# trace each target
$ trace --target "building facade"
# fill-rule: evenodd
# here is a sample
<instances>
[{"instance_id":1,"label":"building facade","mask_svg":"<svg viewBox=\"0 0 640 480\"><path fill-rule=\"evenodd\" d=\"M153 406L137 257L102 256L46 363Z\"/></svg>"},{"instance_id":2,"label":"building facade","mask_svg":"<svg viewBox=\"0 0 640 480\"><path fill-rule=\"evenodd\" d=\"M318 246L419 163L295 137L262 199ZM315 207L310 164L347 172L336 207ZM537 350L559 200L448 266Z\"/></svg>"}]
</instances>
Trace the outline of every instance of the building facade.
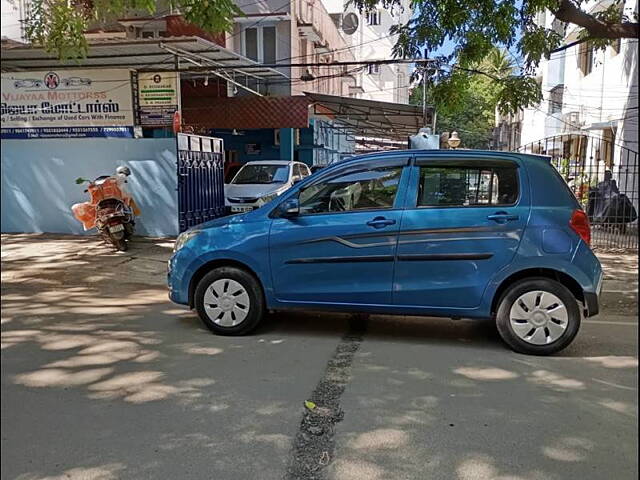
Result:
<instances>
[{"instance_id":1,"label":"building facade","mask_svg":"<svg viewBox=\"0 0 640 480\"><path fill-rule=\"evenodd\" d=\"M84 33L88 41L88 55L78 61L59 61L39 46L19 43L23 31L17 29L13 40L2 39L2 205L2 231L79 233L78 227L70 212L70 204L82 200L82 190L68 189L74 178L109 174L117 163L128 164L141 184L134 186L134 196L141 198L144 219L140 223L140 232L152 235L171 235L177 233L176 188L177 184L175 130L223 139L226 162L239 163L255 160L299 160L311 166L326 165L356 152L356 133L365 137L405 139L419 129L420 110L409 105L391 104L404 89L402 76L384 66L371 76L385 81L373 84L364 72L371 66L359 64L354 52L366 43L344 33L343 13L331 16L321 0L263 0L237 0L245 15L237 16L232 32L212 35L186 22L179 12L158 1L157 14L134 12L93 25ZM13 9L11 17L3 17L3 33L10 24L20 25L25 10ZM45 194L49 183L56 191L51 202ZM379 10L370 21L375 24L385 18ZM367 60L389 59L388 52L379 57L367 56ZM382 90L391 97L375 96ZM51 178L38 172L53 172ZM105 155L92 154L97 149Z\"/></svg>"},{"instance_id":2,"label":"building facade","mask_svg":"<svg viewBox=\"0 0 640 480\"><path fill-rule=\"evenodd\" d=\"M321 0L292 0L284 3L280 0L267 0L258 3L252 0L237 0L237 5L246 15L236 17L233 31L225 36L226 47L262 64L283 64L277 69L292 79L289 83L272 88L273 94L300 95L306 92L313 92L346 97L357 81L355 75L350 74L348 66L290 66L288 65L309 63L316 64L354 61L355 57L345 39L333 21Z\"/></svg>"},{"instance_id":3,"label":"building facade","mask_svg":"<svg viewBox=\"0 0 640 480\"><path fill-rule=\"evenodd\" d=\"M537 23L564 36L564 47L541 62L536 72L537 80L541 86L543 99L539 104L509 116L497 115L493 146L498 149L509 150L521 149L535 153L550 155L563 166L568 180L581 184L583 193L603 179L605 170L611 170L621 192L626 194L638 208L638 39L621 39L606 48L596 48L589 42L579 42L579 27L558 21L548 11L538 16ZM628 0L618 3L624 15L631 18L638 13L639 4L638 0ZM590 1L581 7L593 13L612 5L613 1Z\"/></svg>"},{"instance_id":4,"label":"building facade","mask_svg":"<svg viewBox=\"0 0 640 480\"><path fill-rule=\"evenodd\" d=\"M24 18L29 7L29 0L0 0L0 10L1 28L0 35L4 41L26 42L24 27L21 20Z\"/></svg>"},{"instance_id":5,"label":"building facade","mask_svg":"<svg viewBox=\"0 0 640 480\"><path fill-rule=\"evenodd\" d=\"M526 109L514 116L497 116L496 122L497 128L494 147L505 149L534 143L542 139L571 134L601 138L620 147L638 152L638 39L622 39L603 49L597 49L588 42L578 43L579 28L559 21L547 12L538 16L537 23L563 35L565 48L551 55L549 59L541 62L536 72L537 79L542 89L543 99L540 104ZM638 0L627 0L620 5L625 14L631 17L638 12ZM605 8L614 2L590 1L584 8L590 12ZM606 153L611 156L611 163L615 163L616 151ZM518 135L509 135L506 131L512 132L518 130Z\"/></svg>"},{"instance_id":6,"label":"building facade","mask_svg":"<svg viewBox=\"0 0 640 480\"><path fill-rule=\"evenodd\" d=\"M401 7L395 6L387 10L380 4L373 10L361 12L346 0L322 0L345 39L356 60L360 61L373 60L388 60L393 58L393 48L399 37L390 34L390 28L394 25L407 23L411 16L410 1L404 0ZM349 96L372 100L405 104L409 103L410 69L409 64L371 64L358 69L355 75L357 82L350 88Z\"/></svg>"}]
</instances>

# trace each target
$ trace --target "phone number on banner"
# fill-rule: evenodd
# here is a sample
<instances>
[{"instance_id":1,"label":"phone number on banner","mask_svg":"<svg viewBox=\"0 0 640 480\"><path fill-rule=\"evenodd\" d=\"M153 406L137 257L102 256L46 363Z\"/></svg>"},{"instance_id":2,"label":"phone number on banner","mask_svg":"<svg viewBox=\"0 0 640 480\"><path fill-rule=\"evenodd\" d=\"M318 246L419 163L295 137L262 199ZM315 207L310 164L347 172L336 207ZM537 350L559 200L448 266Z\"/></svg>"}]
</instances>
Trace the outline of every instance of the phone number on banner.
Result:
<instances>
[{"instance_id":1,"label":"phone number on banner","mask_svg":"<svg viewBox=\"0 0 640 480\"><path fill-rule=\"evenodd\" d=\"M133 137L133 127L36 127L32 128L2 128L0 137L4 139L27 139L50 138L76 138L99 137L122 137L129 138Z\"/></svg>"}]
</instances>

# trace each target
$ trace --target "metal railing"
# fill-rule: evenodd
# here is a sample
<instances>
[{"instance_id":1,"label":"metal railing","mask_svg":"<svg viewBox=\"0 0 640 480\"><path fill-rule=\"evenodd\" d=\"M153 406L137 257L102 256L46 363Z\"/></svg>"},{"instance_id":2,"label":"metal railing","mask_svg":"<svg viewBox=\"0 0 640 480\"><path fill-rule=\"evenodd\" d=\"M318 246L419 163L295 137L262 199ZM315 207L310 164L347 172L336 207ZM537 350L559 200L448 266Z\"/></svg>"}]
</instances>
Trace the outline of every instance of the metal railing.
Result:
<instances>
[{"instance_id":1,"label":"metal railing","mask_svg":"<svg viewBox=\"0 0 640 480\"><path fill-rule=\"evenodd\" d=\"M580 134L566 134L546 138L524 145L518 149L519 152L546 155L550 156L552 163L560 173L589 216L592 227L592 246L601 248L638 249L638 221L637 217L639 196L638 189L638 153L608 139Z\"/></svg>"}]
</instances>

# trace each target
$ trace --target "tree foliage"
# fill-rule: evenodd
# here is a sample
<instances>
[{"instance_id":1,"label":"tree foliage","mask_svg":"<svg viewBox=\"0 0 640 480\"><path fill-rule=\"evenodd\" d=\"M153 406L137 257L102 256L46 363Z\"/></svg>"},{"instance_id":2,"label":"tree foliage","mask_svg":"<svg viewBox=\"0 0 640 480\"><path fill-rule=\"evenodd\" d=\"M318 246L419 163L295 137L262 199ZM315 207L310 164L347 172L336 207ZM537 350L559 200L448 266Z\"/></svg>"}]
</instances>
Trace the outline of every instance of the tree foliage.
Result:
<instances>
[{"instance_id":1,"label":"tree foliage","mask_svg":"<svg viewBox=\"0 0 640 480\"><path fill-rule=\"evenodd\" d=\"M624 12L622 0L615 0L610 6L595 13L588 13L584 8L587 0L411 0L411 6L414 13L407 23L393 26L390 32L399 35L393 52L396 57L421 58L425 52L431 61L428 67L417 71L430 76L429 80L454 85L459 82L460 72L475 76L474 65L486 58L494 48L507 48L523 61L520 71L493 81L500 87L498 106L503 113L512 113L523 107L537 104L541 97L540 87L531 76L541 60L549 57L554 50L560 47L564 39L562 28L564 23L580 29L579 38L602 48L618 38L637 38L639 31L636 12ZM380 2L385 9L402 8L402 0L350 0L359 8L366 11L375 8ZM552 13L559 23L556 28L550 28L536 21L537 17L546 10ZM453 44L453 50L449 55L432 56L446 44Z\"/></svg>"},{"instance_id":2,"label":"tree foliage","mask_svg":"<svg viewBox=\"0 0 640 480\"><path fill-rule=\"evenodd\" d=\"M457 70L452 73L448 81L427 85L427 102L435 107L437 112L437 131L458 131L464 148L489 148L491 139L492 129L495 124L495 110L500 101L503 91L499 83L495 79L509 78L516 68L513 61L505 50L493 49L484 59L472 65L474 74L470 74L463 70ZM412 90L410 102L418 105L422 104L422 84Z\"/></svg>"},{"instance_id":3,"label":"tree foliage","mask_svg":"<svg viewBox=\"0 0 640 480\"><path fill-rule=\"evenodd\" d=\"M78 59L87 55L88 45L83 33L92 25L99 24L134 12L144 12L162 17L170 12L180 12L186 21L195 25L210 33L216 33L232 30L234 17L243 14L233 0L169 0L165 11L156 12L156 0L31 0L28 14L24 21L26 36L33 44L41 46L47 51L56 55L61 59Z\"/></svg>"}]
</instances>

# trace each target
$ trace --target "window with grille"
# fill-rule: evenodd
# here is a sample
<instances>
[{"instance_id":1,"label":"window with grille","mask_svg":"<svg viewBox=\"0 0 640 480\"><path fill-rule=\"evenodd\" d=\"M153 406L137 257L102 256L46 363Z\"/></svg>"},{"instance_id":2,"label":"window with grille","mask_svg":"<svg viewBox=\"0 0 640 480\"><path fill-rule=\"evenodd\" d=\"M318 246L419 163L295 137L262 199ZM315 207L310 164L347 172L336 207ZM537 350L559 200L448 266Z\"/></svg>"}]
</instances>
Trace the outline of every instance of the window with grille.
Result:
<instances>
[{"instance_id":1,"label":"window with grille","mask_svg":"<svg viewBox=\"0 0 640 480\"><path fill-rule=\"evenodd\" d=\"M376 75L380 73L380 65L378 64L371 64L367 65L367 73L371 75Z\"/></svg>"},{"instance_id":2,"label":"window with grille","mask_svg":"<svg viewBox=\"0 0 640 480\"><path fill-rule=\"evenodd\" d=\"M367 21L369 25L380 25L381 21L381 14L380 10L372 10L367 13Z\"/></svg>"},{"instance_id":3,"label":"window with grille","mask_svg":"<svg viewBox=\"0 0 640 480\"><path fill-rule=\"evenodd\" d=\"M592 72L594 66L595 58L595 54L593 45L589 42L585 42L580 45L578 55L579 67L585 77Z\"/></svg>"},{"instance_id":4,"label":"window with grille","mask_svg":"<svg viewBox=\"0 0 640 480\"><path fill-rule=\"evenodd\" d=\"M277 35L275 26L262 26L260 27L253 27L244 29L244 55L253 60L264 63L271 64L276 63L276 49Z\"/></svg>"},{"instance_id":5,"label":"window with grille","mask_svg":"<svg viewBox=\"0 0 640 480\"><path fill-rule=\"evenodd\" d=\"M553 113L562 112L563 102L564 85L558 85L550 91L549 106L549 113Z\"/></svg>"}]
</instances>

